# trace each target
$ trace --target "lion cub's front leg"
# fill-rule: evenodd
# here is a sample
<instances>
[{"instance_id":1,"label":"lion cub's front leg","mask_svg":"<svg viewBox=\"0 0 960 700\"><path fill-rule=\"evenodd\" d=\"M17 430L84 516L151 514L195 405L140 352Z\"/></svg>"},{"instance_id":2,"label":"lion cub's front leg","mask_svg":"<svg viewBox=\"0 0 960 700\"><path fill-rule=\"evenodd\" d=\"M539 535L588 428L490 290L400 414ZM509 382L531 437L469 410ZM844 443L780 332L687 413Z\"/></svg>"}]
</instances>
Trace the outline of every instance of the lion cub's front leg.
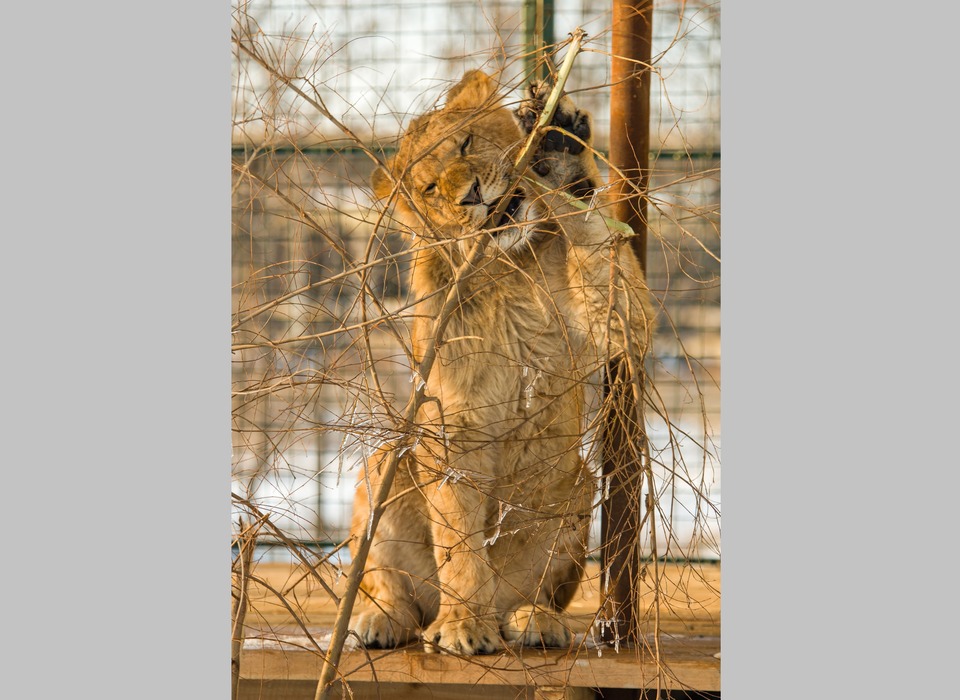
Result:
<instances>
[{"instance_id":1,"label":"lion cub's front leg","mask_svg":"<svg viewBox=\"0 0 960 700\"><path fill-rule=\"evenodd\" d=\"M427 651L444 651L466 655L490 653L502 648L497 615L494 608L495 574L490 564L484 541L487 499L467 479L458 483L450 481L428 489L433 519L433 537L440 588L439 616L425 631L423 637Z\"/></svg>"},{"instance_id":2,"label":"lion cub's front leg","mask_svg":"<svg viewBox=\"0 0 960 700\"><path fill-rule=\"evenodd\" d=\"M369 529L370 495L379 489L385 460L389 457L389 450L385 448L377 452L371 459L361 483L369 479L369 489L360 487L355 496L351 530L351 553L355 557L361 540L370 535L372 539L362 582L363 602L351 621L350 628L355 631L363 645L369 648L390 648L412 642L418 638L423 625L435 618L437 607L436 566L430 539L430 528L423 499L415 487L415 462L408 456L401 459L391 491L391 503L385 508L378 527L372 533Z\"/></svg>"}]
</instances>

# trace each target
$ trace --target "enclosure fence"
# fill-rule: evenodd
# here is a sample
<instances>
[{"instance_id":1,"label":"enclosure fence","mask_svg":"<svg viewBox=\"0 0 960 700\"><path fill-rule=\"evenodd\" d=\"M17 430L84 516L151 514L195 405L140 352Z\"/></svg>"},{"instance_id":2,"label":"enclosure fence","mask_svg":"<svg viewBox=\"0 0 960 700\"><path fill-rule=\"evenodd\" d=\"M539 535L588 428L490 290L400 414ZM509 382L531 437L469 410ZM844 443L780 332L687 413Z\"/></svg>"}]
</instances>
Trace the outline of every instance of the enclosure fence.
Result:
<instances>
[{"instance_id":1,"label":"enclosure fence","mask_svg":"<svg viewBox=\"0 0 960 700\"><path fill-rule=\"evenodd\" d=\"M390 418L379 396L401 405L410 393L412 379L402 320L410 301L402 235L381 225L368 186L372 162L363 149L389 154L409 118L432 107L445 89L470 68L493 72L516 100L530 65L522 1L405 1L381 3L248 2L236 5L234 31L255 46L268 66L237 49L234 63L233 187L233 374L234 492L269 514L272 525L292 541L334 546L346 537L358 467L381 441ZM647 369L663 410L647 414L652 461L658 473L665 526L656 551L674 558L718 558L720 485L719 351L719 55L720 21L716 4L658 2L655 6L647 279L664 312ZM589 34L566 90L594 116L595 146L602 156L608 145L611 7L606 1L553 2L553 28L558 42L577 26ZM277 75L306 80L316 91L303 91ZM360 301L364 284L378 302L377 310ZM278 543L277 532L263 531L260 544ZM265 556L290 557L284 546ZM592 542L598 542L599 522L594 521ZM586 456L595 458L587 439ZM376 392L369 376L376 370ZM376 321L395 313L390 323Z\"/></svg>"}]
</instances>

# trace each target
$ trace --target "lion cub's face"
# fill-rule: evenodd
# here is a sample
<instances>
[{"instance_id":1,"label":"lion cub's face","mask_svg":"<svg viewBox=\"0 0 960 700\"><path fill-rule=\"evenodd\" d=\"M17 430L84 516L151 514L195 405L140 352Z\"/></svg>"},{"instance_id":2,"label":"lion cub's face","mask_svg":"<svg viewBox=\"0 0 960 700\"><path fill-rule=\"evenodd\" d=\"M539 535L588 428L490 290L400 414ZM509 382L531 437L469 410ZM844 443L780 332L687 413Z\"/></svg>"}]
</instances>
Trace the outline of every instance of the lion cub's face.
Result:
<instances>
[{"instance_id":1,"label":"lion cub's face","mask_svg":"<svg viewBox=\"0 0 960 700\"><path fill-rule=\"evenodd\" d=\"M487 225L501 250L508 250L530 238L533 227L525 223L537 220L539 208L524 185L514 185L513 161L524 137L512 114L500 102L494 81L480 71L471 71L448 93L445 107L414 119L402 140L397 153L387 164L393 178L400 180L410 199L398 198L398 211L410 226L428 238L460 238L479 229L503 198L508 198L503 218ZM372 178L374 192L380 199L389 196L395 187L391 178L378 167ZM430 225L425 231L420 216Z\"/></svg>"}]
</instances>

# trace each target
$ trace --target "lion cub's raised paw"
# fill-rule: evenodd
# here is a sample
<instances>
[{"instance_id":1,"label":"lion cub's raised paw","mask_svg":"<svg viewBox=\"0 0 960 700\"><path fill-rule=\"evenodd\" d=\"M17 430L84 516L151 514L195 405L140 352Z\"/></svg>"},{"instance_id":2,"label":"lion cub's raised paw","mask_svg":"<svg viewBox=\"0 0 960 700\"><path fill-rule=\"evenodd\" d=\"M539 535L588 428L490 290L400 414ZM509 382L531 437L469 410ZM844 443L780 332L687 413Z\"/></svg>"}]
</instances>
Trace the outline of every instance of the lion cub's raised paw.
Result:
<instances>
[{"instance_id":1,"label":"lion cub's raised paw","mask_svg":"<svg viewBox=\"0 0 960 700\"><path fill-rule=\"evenodd\" d=\"M551 122L551 126L556 126L575 137L553 130L547 132L540 147L542 151L568 152L574 155L580 154L589 143L592 134L591 121L589 113L579 110L569 96L563 93ZM516 111L516 115L524 131L528 134L532 131L544 108L552 86L545 81L536 81L527 86L525 97Z\"/></svg>"},{"instance_id":2,"label":"lion cub's raised paw","mask_svg":"<svg viewBox=\"0 0 960 700\"><path fill-rule=\"evenodd\" d=\"M558 128L546 130L540 142L531 168L552 187L565 190L579 199L588 199L601 184L600 174L595 163L591 143L592 133L591 118L588 112L578 109L569 96L562 94L550 125ZM528 134L533 130L543 111L552 87L548 82L540 81L528 85L524 98L515 112L515 116L522 130Z\"/></svg>"},{"instance_id":3,"label":"lion cub's raised paw","mask_svg":"<svg viewBox=\"0 0 960 700\"><path fill-rule=\"evenodd\" d=\"M467 614L461 617L451 613L439 619L427 628L423 635L426 652L447 652L464 655L487 654L503 649L498 628L492 619Z\"/></svg>"}]
</instances>

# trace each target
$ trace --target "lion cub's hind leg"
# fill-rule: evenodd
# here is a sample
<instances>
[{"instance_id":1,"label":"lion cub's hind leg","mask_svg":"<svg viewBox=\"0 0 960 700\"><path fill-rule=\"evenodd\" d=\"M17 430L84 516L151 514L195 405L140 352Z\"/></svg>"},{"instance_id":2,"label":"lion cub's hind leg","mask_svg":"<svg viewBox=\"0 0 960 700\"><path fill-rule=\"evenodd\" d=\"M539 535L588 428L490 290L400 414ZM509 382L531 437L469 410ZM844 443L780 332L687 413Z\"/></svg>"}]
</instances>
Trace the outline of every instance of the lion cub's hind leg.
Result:
<instances>
[{"instance_id":1,"label":"lion cub's hind leg","mask_svg":"<svg viewBox=\"0 0 960 700\"><path fill-rule=\"evenodd\" d=\"M500 633L506 641L533 647L569 647L573 640L577 622L566 610L579 589L584 572L589 521L581 519L576 530L562 526L560 533L547 537L546 542L553 545L553 553L546 556L546 570L535 567L514 569L510 577L512 586L505 586L503 590L534 591L530 598L501 601L507 613L500 616Z\"/></svg>"},{"instance_id":2,"label":"lion cub's hind leg","mask_svg":"<svg viewBox=\"0 0 960 700\"><path fill-rule=\"evenodd\" d=\"M526 605L521 607L507 616L501 626L501 633L507 641L518 642L524 646L539 647L568 647L574 636L570 628L568 616L555 610Z\"/></svg>"}]
</instances>

